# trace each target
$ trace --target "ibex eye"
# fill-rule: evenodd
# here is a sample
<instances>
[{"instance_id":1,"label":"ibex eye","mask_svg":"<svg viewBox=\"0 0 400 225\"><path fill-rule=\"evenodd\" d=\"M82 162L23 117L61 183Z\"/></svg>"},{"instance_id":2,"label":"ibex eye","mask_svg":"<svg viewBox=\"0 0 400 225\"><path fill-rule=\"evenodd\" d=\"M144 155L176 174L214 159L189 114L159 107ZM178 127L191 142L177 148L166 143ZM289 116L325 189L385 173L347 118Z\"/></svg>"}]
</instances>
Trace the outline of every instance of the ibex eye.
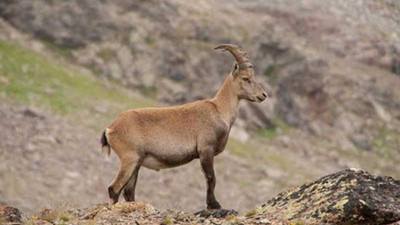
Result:
<instances>
[{"instance_id":1,"label":"ibex eye","mask_svg":"<svg viewBox=\"0 0 400 225\"><path fill-rule=\"evenodd\" d=\"M247 82L250 83L250 79L246 77L243 77L242 79Z\"/></svg>"}]
</instances>

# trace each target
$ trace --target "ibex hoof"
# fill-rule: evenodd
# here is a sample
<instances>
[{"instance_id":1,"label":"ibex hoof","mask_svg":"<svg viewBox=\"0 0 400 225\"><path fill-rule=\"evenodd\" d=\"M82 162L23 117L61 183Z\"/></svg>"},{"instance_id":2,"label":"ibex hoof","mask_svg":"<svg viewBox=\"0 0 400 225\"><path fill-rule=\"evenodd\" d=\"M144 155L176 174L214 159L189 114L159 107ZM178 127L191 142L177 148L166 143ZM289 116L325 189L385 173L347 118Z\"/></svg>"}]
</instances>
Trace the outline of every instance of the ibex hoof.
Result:
<instances>
[{"instance_id":1,"label":"ibex hoof","mask_svg":"<svg viewBox=\"0 0 400 225\"><path fill-rule=\"evenodd\" d=\"M123 195L125 199L126 202L134 202L135 200L135 198L130 191L126 191L126 189L123 193Z\"/></svg>"},{"instance_id":2,"label":"ibex hoof","mask_svg":"<svg viewBox=\"0 0 400 225\"><path fill-rule=\"evenodd\" d=\"M221 205L217 202L212 202L214 203L211 203L207 205L207 209L221 209Z\"/></svg>"},{"instance_id":3,"label":"ibex hoof","mask_svg":"<svg viewBox=\"0 0 400 225\"><path fill-rule=\"evenodd\" d=\"M109 196L109 205L111 206L118 202L119 194L118 194L114 192L112 187L110 187L108 188Z\"/></svg>"}]
</instances>

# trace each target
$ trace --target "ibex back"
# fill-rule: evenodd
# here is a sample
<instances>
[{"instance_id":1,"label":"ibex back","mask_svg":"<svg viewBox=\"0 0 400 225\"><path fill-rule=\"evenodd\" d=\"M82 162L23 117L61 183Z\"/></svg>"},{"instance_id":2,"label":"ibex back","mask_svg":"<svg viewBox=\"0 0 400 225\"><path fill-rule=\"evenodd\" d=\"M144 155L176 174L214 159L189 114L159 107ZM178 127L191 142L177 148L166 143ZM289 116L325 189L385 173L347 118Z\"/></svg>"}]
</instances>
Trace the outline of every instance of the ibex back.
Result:
<instances>
[{"instance_id":1,"label":"ibex back","mask_svg":"<svg viewBox=\"0 0 400 225\"><path fill-rule=\"evenodd\" d=\"M110 147L119 156L121 165L119 172L108 189L111 204L116 203L122 190L124 190L123 195L126 201L135 201L135 188L140 167L143 166L150 169L157 170L179 166L187 163L198 157L207 182L207 208L212 209L222 208L214 196L216 180L213 167L214 156L222 152L226 145L230 130L236 118L239 100L244 99L254 102L261 102L268 97L259 84L255 81L253 67L249 60L248 55L236 46L227 44L223 44L215 48L226 50L232 53L236 61L231 72L226 78L222 86L214 98L195 102L173 107L157 108L146 108L129 110L123 113L109 126L104 131L101 140L102 146L110 155Z\"/></svg>"}]
</instances>

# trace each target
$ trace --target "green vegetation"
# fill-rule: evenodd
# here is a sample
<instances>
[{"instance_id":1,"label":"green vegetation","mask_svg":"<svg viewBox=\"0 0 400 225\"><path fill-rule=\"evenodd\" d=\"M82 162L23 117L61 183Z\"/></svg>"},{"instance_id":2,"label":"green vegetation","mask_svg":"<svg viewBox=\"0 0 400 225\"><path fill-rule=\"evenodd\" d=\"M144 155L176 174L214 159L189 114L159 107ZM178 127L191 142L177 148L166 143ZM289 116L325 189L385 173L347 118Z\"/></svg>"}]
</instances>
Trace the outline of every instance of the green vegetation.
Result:
<instances>
[{"instance_id":1,"label":"green vegetation","mask_svg":"<svg viewBox=\"0 0 400 225\"><path fill-rule=\"evenodd\" d=\"M285 135L289 133L290 129L290 128L284 121L278 120L274 124L267 128L258 130L257 133L260 137L266 138L269 139L273 139L277 137L279 135Z\"/></svg>"},{"instance_id":2,"label":"green vegetation","mask_svg":"<svg viewBox=\"0 0 400 225\"><path fill-rule=\"evenodd\" d=\"M227 214L226 220L231 221L235 220L236 218L234 215L230 214L228 216Z\"/></svg>"},{"instance_id":3,"label":"green vegetation","mask_svg":"<svg viewBox=\"0 0 400 225\"><path fill-rule=\"evenodd\" d=\"M264 75L270 79L270 81L274 82L278 79L279 71L279 67L276 65L272 64L270 65L265 69L264 74Z\"/></svg>"},{"instance_id":4,"label":"green vegetation","mask_svg":"<svg viewBox=\"0 0 400 225\"><path fill-rule=\"evenodd\" d=\"M255 163L267 164L291 173L297 171L296 165L294 161L289 157L283 153L273 150L262 147L263 143L261 143L257 140L252 140L252 143L243 143L234 139L229 139L227 146L228 151L235 155L239 156L241 158L245 158Z\"/></svg>"},{"instance_id":5,"label":"green vegetation","mask_svg":"<svg viewBox=\"0 0 400 225\"><path fill-rule=\"evenodd\" d=\"M172 220L170 218L166 218L163 222L163 224L168 225L168 224L172 224Z\"/></svg>"},{"instance_id":6,"label":"green vegetation","mask_svg":"<svg viewBox=\"0 0 400 225\"><path fill-rule=\"evenodd\" d=\"M239 141L232 138L228 139L227 148L231 153L240 157L248 157L251 155L247 153L250 152L252 152L252 150L248 148L250 147L244 143Z\"/></svg>"},{"instance_id":7,"label":"green vegetation","mask_svg":"<svg viewBox=\"0 0 400 225\"><path fill-rule=\"evenodd\" d=\"M69 47L65 46L61 46L56 44L55 43L48 40L42 40L42 43L49 49L61 56L62 56L66 58L71 58L72 56L72 51L73 49Z\"/></svg>"},{"instance_id":8,"label":"green vegetation","mask_svg":"<svg viewBox=\"0 0 400 225\"><path fill-rule=\"evenodd\" d=\"M156 105L154 101L143 99L134 99L129 96L126 90L111 83L104 83L97 79L81 72L74 68L61 64L36 53L0 39L0 82L0 92L1 98L5 98L13 102L27 104L31 104L48 109L56 113L70 116L81 121L89 122L89 125L98 126L100 121L93 121L93 114L99 114L99 107L103 107L101 118L105 119L114 117L123 110L130 108L141 107Z\"/></svg>"},{"instance_id":9,"label":"green vegetation","mask_svg":"<svg viewBox=\"0 0 400 225\"><path fill-rule=\"evenodd\" d=\"M376 153L383 157L389 158L391 157L389 153L393 150L400 150L400 133L389 130L387 127L380 127L382 128L378 129L374 139L370 143L372 147Z\"/></svg>"},{"instance_id":10,"label":"green vegetation","mask_svg":"<svg viewBox=\"0 0 400 225\"><path fill-rule=\"evenodd\" d=\"M310 171L308 168L303 166L301 162L299 162L288 152L269 147L272 140L262 137L254 137L249 141L245 143L239 141L232 138L229 139L226 149L231 153L255 165L267 165L280 171L290 174L297 174L296 179L300 183L304 182L315 176L314 171ZM282 188L286 188L293 180L290 181L286 179L275 179L274 182L278 189ZM245 187L248 185L246 180L240 181L240 182L233 179L237 183L243 187Z\"/></svg>"},{"instance_id":11,"label":"green vegetation","mask_svg":"<svg viewBox=\"0 0 400 225\"><path fill-rule=\"evenodd\" d=\"M50 211L47 211L42 215L40 217L41 220L44 220L52 223L55 221L67 222L73 219L74 217L70 214L65 212L61 212L56 210L52 211L48 210Z\"/></svg>"},{"instance_id":12,"label":"green vegetation","mask_svg":"<svg viewBox=\"0 0 400 225\"><path fill-rule=\"evenodd\" d=\"M146 96L151 98L155 98L157 95L157 90L155 86L142 86L140 89L141 93L142 93Z\"/></svg>"},{"instance_id":13,"label":"green vegetation","mask_svg":"<svg viewBox=\"0 0 400 225\"><path fill-rule=\"evenodd\" d=\"M155 38L150 35L149 35L145 37L145 43L149 46L151 47L155 45L156 43L156 42Z\"/></svg>"},{"instance_id":14,"label":"green vegetation","mask_svg":"<svg viewBox=\"0 0 400 225\"><path fill-rule=\"evenodd\" d=\"M344 161L352 161L355 159L357 159L359 163L358 167L375 174L384 174L389 176L398 177L400 176L400 172L396 169L394 169L400 159L400 155L397 153L400 149L400 134L393 132L390 138L384 138L392 141L393 148L387 148L375 149L375 147L370 151L365 151L358 149L345 149L338 145L331 145L325 140L314 138L315 139L310 138L310 140L314 146L320 146L328 151L337 153L340 158ZM396 137L396 134L398 139L390 139Z\"/></svg>"},{"instance_id":15,"label":"green vegetation","mask_svg":"<svg viewBox=\"0 0 400 225\"><path fill-rule=\"evenodd\" d=\"M252 211L247 212L245 216L248 217L250 217L256 215L256 210L250 210Z\"/></svg>"},{"instance_id":16,"label":"green vegetation","mask_svg":"<svg viewBox=\"0 0 400 225\"><path fill-rule=\"evenodd\" d=\"M271 126L267 128L259 130L257 132L259 136L264 137L268 139L272 139L276 138L277 134L278 136L276 129L277 131L276 126L272 125L274 126Z\"/></svg>"}]
</instances>

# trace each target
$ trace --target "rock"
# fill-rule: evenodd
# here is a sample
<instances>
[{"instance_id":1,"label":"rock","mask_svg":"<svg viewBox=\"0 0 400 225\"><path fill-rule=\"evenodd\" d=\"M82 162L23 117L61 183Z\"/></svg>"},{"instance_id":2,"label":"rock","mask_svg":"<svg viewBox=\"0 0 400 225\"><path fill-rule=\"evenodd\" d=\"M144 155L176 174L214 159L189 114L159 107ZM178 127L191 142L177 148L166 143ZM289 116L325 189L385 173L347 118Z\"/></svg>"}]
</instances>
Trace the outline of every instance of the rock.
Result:
<instances>
[{"instance_id":1,"label":"rock","mask_svg":"<svg viewBox=\"0 0 400 225\"><path fill-rule=\"evenodd\" d=\"M3 223L17 224L21 224L21 215L20 211L16 208L0 204L0 223L5 222Z\"/></svg>"},{"instance_id":2,"label":"rock","mask_svg":"<svg viewBox=\"0 0 400 225\"><path fill-rule=\"evenodd\" d=\"M40 110L34 107L29 107L25 109L23 113L24 113L25 116L30 117L44 118L45 117L41 114Z\"/></svg>"},{"instance_id":3,"label":"rock","mask_svg":"<svg viewBox=\"0 0 400 225\"><path fill-rule=\"evenodd\" d=\"M195 213L194 215L196 215L200 217L209 218L209 217L220 218L224 218L228 216L229 215L237 216L238 214L238 212L234 210L230 209L205 209L207 210L202 210Z\"/></svg>"},{"instance_id":4,"label":"rock","mask_svg":"<svg viewBox=\"0 0 400 225\"><path fill-rule=\"evenodd\" d=\"M274 224L282 225L293 224L334 224L338 225L353 224L361 224L370 225L389 224L396 225L400 223L400 181L389 177L374 176L359 169L347 169L321 178L280 194L263 205L251 211L245 216L240 216L237 211L230 209L224 209L202 210L194 213L170 210L158 210L152 205L141 202L120 202L110 207L106 201L88 209L81 209L57 210L47 209L25 221L21 221L21 215L18 209L12 207L0 206L0 221L12 224L53 224L46 221L52 220L55 224L67 222L69 224L172 224Z\"/></svg>"},{"instance_id":5,"label":"rock","mask_svg":"<svg viewBox=\"0 0 400 225\"><path fill-rule=\"evenodd\" d=\"M321 178L316 181L307 183L303 185L282 193L267 202L267 203L256 209L257 215L263 215L272 222L283 221L300 221L307 224L373 224L375 225L392 223L400 220L400 181L389 177L374 176L361 170L353 169L347 169Z\"/></svg>"}]
</instances>

